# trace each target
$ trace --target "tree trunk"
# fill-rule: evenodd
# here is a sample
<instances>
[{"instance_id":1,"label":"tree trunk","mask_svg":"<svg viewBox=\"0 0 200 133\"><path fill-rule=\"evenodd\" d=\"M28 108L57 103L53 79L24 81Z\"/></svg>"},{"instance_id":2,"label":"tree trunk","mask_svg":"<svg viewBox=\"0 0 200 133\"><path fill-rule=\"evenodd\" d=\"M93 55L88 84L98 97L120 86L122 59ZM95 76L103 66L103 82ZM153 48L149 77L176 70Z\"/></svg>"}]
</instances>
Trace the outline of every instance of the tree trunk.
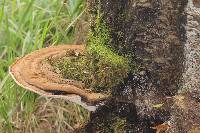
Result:
<instances>
[{"instance_id":1,"label":"tree trunk","mask_svg":"<svg viewBox=\"0 0 200 133\"><path fill-rule=\"evenodd\" d=\"M96 112L92 113L89 121L85 128L87 132L94 132L98 131L105 132L114 132L118 120L123 123L119 126L123 125L125 130L132 132L144 132L146 133L155 131L150 127L170 120L170 112L168 108L158 109L153 108L154 105L161 104L166 101L166 97L175 95L181 86L181 82L183 69L184 53L184 45L186 38L184 25L186 24L186 16L184 10L188 0L94 0L92 1L88 1L89 12L91 15L91 31L95 26L95 20L98 9L103 15L103 20L110 29L111 41L110 45L121 55L128 56L132 59L130 65L134 71L120 84L113 88L113 97L107 101L104 106L100 107ZM167 106L171 106L169 102Z\"/></svg>"}]
</instances>

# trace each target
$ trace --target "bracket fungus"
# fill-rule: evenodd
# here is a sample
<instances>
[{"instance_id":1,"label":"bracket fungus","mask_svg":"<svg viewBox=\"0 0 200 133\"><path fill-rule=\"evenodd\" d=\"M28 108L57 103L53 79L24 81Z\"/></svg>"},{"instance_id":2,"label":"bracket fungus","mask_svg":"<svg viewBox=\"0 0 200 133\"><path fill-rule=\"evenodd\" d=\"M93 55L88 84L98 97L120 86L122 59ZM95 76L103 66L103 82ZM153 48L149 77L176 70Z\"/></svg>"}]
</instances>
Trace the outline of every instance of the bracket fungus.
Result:
<instances>
[{"instance_id":1,"label":"bracket fungus","mask_svg":"<svg viewBox=\"0 0 200 133\"><path fill-rule=\"evenodd\" d=\"M53 46L41 49L33 52L23 57L18 59L10 66L9 71L9 72L16 83L22 87L33 92L38 94L42 96L57 98L63 98L71 102L78 104L82 106L90 111L95 111L96 107L97 109L97 104L106 99L107 95L100 93L94 93L90 91L86 88L82 87L82 82L71 79L63 78L62 75L54 71L53 68L47 60L49 58L57 59L68 56L66 57L74 56L73 53L75 54L79 54L84 55L85 47L84 45L59 45L57 46Z\"/></svg>"}]
</instances>

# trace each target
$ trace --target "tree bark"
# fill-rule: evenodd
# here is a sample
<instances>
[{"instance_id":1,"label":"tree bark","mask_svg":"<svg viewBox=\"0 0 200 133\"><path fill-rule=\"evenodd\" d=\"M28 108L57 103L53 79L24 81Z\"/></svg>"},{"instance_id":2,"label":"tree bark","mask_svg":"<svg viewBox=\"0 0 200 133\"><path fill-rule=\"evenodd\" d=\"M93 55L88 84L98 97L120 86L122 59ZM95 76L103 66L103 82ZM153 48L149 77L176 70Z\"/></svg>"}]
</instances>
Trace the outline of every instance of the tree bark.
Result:
<instances>
[{"instance_id":1,"label":"tree bark","mask_svg":"<svg viewBox=\"0 0 200 133\"><path fill-rule=\"evenodd\" d=\"M103 19L110 29L111 41L111 46L121 55L129 55L131 58L131 66L136 66L133 73L130 73L128 77L124 79L124 83L122 83L113 88L113 97L95 112L91 114L91 119L85 128L89 132L94 132L99 131L106 132L105 128L109 126L108 130L112 133L113 129L109 125L116 116L123 119L126 119L126 130L132 132L153 132L152 125L160 124L170 119L170 112L168 108L160 109L155 109L151 107L154 105L163 103L166 99L166 97L175 95L181 86L181 82L183 69L184 53L184 44L186 40L185 30L184 26L186 22L185 6L187 5L187 0L94 0L92 1L88 1L89 12L91 15L91 29L95 28L95 19L97 10L100 10L103 15Z\"/></svg>"}]
</instances>

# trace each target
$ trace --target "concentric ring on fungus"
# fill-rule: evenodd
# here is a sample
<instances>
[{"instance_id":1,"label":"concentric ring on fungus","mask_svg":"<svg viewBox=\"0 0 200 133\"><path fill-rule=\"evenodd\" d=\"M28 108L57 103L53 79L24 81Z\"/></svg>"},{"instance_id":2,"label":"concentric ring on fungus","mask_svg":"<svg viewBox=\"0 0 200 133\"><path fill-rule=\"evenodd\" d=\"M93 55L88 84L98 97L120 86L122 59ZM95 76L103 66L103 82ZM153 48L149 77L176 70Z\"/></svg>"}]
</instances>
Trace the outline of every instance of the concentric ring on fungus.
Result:
<instances>
[{"instance_id":1,"label":"concentric ring on fungus","mask_svg":"<svg viewBox=\"0 0 200 133\"><path fill-rule=\"evenodd\" d=\"M88 91L88 89L79 87L81 83L82 82L69 79L65 79L61 77L63 76L53 71L53 67L46 61L47 58L51 58L55 59L57 58L61 58L65 56L71 56L70 53L74 52L78 52L78 53L83 55L85 50L85 46L83 45L60 45L56 46L53 46L41 49L33 52L17 60L10 66L9 71L12 77L15 81L17 84L26 89L36 93L43 96L59 98L63 98L70 101L81 105L87 109L92 111L96 109L96 107L94 106L90 106L91 103L97 102L105 99L106 95L99 93L93 93ZM50 91L59 91L67 93L65 94L59 95L55 95Z\"/></svg>"}]
</instances>

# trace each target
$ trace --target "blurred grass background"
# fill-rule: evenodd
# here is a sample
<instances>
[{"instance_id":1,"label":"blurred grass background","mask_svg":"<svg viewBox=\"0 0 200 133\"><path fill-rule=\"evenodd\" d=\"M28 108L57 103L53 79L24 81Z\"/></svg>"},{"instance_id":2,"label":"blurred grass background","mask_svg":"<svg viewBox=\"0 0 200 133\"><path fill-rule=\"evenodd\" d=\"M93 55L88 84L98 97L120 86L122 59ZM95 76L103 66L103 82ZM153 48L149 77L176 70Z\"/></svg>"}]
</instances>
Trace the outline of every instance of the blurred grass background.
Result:
<instances>
[{"instance_id":1,"label":"blurred grass background","mask_svg":"<svg viewBox=\"0 0 200 133\"><path fill-rule=\"evenodd\" d=\"M44 98L30 92L16 85L8 73L8 67L15 61L17 57L20 57L34 50L51 45L55 45L65 43L83 43L84 39L85 29L87 29L87 18L85 14L85 0L0 0L0 132L6 133L9 132L29 133L33 132L42 133L56 132L60 133L64 132L66 133L81 125L88 117L88 112L79 106L74 104L66 103L66 101L57 99Z\"/></svg>"}]
</instances>

